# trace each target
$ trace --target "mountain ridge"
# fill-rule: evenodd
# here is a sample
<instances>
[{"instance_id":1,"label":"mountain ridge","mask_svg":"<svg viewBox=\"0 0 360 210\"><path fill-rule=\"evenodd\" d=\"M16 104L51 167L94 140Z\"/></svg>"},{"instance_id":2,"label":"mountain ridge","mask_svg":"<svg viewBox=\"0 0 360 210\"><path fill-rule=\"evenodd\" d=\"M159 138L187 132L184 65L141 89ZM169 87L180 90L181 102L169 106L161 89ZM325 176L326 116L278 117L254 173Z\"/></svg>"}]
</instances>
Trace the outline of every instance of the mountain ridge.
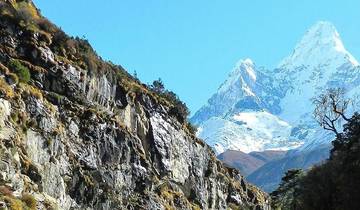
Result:
<instances>
[{"instance_id":1,"label":"mountain ridge","mask_svg":"<svg viewBox=\"0 0 360 210\"><path fill-rule=\"evenodd\" d=\"M262 152L250 152L249 154L234 150L228 150L223 153L221 153L218 157L221 161L230 166L239 169L241 173L245 176L247 176L251 174L258 169L267 163L278 159L281 159L286 153L285 151L281 151L269 150Z\"/></svg>"},{"instance_id":2,"label":"mountain ridge","mask_svg":"<svg viewBox=\"0 0 360 210\"><path fill-rule=\"evenodd\" d=\"M293 52L280 61L278 67L272 70L263 68L259 69L251 61L256 77L256 84L252 84L253 89L244 90L242 81L232 83L241 85L230 86L230 92L235 92L236 96L227 105L228 109L223 114L208 112L207 107L217 107L218 100L223 104L226 99L227 90L222 92L219 97L219 92L215 93L204 109L200 109L190 120L200 126L197 135L210 144L218 155L229 150L235 150L250 153L254 151L263 151L280 149L288 151L285 156L278 160L274 160L264 163L261 167L254 161L244 164L238 164L238 160L232 159L229 163L241 170L257 168L246 176L248 180L268 192L275 189L287 169L298 168L306 169L325 160L329 155L328 151L331 147L331 142L335 137L333 133L323 130L313 117L314 106L311 100L331 88L339 88L343 90L346 98L358 99L360 95L360 66L356 59L347 51L342 42L339 34L333 24L325 21L320 21L311 27L299 41L294 48ZM347 115L352 115L357 107L349 107ZM199 120L198 116L209 119L204 121ZM250 96L247 92L255 93ZM245 158L239 155L239 159Z\"/></svg>"},{"instance_id":3,"label":"mountain ridge","mask_svg":"<svg viewBox=\"0 0 360 210\"><path fill-rule=\"evenodd\" d=\"M192 116L191 121L200 127L198 135L210 144L218 154L229 149L234 149L248 152L252 151L282 148L287 149L308 148L307 143L316 141L314 135L323 132L312 117L312 98L320 94L324 90L335 87L345 88L348 93L355 94L359 92L356 88L360 85L360 69L359 64L353 56L346 50L334 25L325 21L319 21L307 31L289 56L285 57L273 71L258 69L250 58L245 66L240 64L245 62L241 59L234 68L226 81L220 86L219 91L210 98L207 104ZM266 137L258 138L259 134L252 134L255 126L247 126L245 122L234 119L238 115L245 112L251 112L255 113L264 111L274 116L274 123L283 121L290 125L291 132L282 135L280 140L274 140L274 145L266 146L269 141ZM251 70L253 80L244 81L242 72L246 72L247 68ZM255 139L253 146L248 145L246 138ZM227 131L225 124L231 125L232 132ZM221 121L217 129L214 120ZM260 132L263 133L269 132L269 128ZM213 136L215 132L225 134ZM219 103L220 111L212 112L217 109ZM209 128L216 128L210 132ZM331 136L326 140L330 142ZM209 126L210 121L214 126ZM248 136L246 131L250 129ZM228 133L236 133L234 136Z\"/></svg>"}]
</instances>

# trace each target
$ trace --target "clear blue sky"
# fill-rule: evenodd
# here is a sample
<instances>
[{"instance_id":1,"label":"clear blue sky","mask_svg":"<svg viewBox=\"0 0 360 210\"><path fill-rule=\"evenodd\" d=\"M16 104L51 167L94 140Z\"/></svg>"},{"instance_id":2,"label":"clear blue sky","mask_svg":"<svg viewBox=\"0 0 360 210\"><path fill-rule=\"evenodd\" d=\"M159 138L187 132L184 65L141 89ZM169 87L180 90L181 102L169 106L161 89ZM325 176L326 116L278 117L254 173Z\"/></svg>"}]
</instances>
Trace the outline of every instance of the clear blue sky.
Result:
<instances>
[{"instance_id":1,"label":"clear blue sky","mask_svg":"<svg viewBox=\"0 0 360 210\"><path fill-rule=\"evenodd\" d=\"M108 0L104 1L96 0L34 0L44 15L54 22L70 35L85 36L103 59L112 61L123 66L131 73L136 70L140 79L146 83L161 77L168 89L175 91L188 105L193 113L205 103L227 76L232 67L239 59L250 57L258 66L274 67L285 56L291 53L295 45L309 27L319 20L327 20L335 24L341 36L346 47L356 58L360 59L360 0L271 0L169 0Z\"/></svg>"}]
</instances>

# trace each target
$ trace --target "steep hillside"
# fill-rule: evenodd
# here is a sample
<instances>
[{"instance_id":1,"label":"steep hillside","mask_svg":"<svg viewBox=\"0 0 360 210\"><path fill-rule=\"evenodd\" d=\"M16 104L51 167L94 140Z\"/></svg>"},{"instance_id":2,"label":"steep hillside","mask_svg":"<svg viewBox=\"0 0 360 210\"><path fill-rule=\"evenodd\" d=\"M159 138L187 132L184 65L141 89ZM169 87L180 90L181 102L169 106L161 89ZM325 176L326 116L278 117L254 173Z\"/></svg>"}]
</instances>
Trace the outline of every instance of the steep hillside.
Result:
<instances>
[{"instance_id":1,"label":"steep hillside","mask_svg":"<svg viewBox=\"0 0 360 210\"><path fill-rule=\"evenodd\" d=\"M297 168L308 169L317 164L319 164L329 157L330 145L323 145L322 147L318 147L313 150L295 154L289 153L282 158L275 160L269 161L249 175L246 179L250 182L255 184L260 187L267 192L271 192L277 188L285 172L291 169Z\"/></svg>"},{"instance_id":2,"label":"steep hillside","mask_svg":"<svg viewBox=\"0 0 360 210\"><path fill-rule=\"evenodd\" d=\"M231 150L227 150L227 151L223 153L218 156L219 160L220 160L226 164L235 168L239 169L242 175L246 176L250 174L255 170L265 164L265 162L240 151Z\"/></svg>"},{"instance_id":3,"label":"steep hillside","mask_svg":"<svg viewBox=\"0 0 360 210\"><path fill-rule=\"evenodd\" d=\"M259 152L252 152L248 154L260 160L263 160L265 162L269 162L275 160L277 160L283 158L286 154L288 152L284 151L268 150L267 151Z\"/></svg>"},{"instance_id":4,"label":"steep hillside","mask_svg":"<svg viewBox=\"0 0 360 210\"><path fill-rule=\"evenodd\" d=\"M262 166L268 162L275 160L281 159L286 153L285 151L272 151L270 150L262 152L252 152L248 154L240 151L232 150L227 150L227 151L219 155L218 154L218 158L226 164L235 168L239 169L242 175L247 176L251 174Z\"/></svg>"},{"instance_id":5,"label":"steep hillside","mask_svg":"<svg viewBox=\"0 0 360 210\"><path fill-rule=\"evenodd\" d=\"M268 198L266 194L246 182L237 170L227 168L217 159L209 146L193 135L183 113L181 104L178 99L165 94L160 94L133 78L121 67L102 60L85 40L69 37L57 27L41 16L31 1L2 1L0 3L0 175L0 208L17 209L269 209Z\"/></svg>"}]
</instances>

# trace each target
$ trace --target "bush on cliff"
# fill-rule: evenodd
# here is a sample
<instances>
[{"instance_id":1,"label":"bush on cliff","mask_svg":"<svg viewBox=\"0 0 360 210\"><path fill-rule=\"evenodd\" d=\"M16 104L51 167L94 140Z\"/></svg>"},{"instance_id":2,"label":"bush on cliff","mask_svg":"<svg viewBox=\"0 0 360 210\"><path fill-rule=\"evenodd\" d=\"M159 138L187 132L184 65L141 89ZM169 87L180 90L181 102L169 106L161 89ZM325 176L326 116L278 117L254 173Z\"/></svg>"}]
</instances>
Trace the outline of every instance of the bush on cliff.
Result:
<instances>
[{"instance_id":1,"label":"bush on cliff","mask_svg":"<svg viewBox=\"0 0 360 210\"><path fill-rule=\"evenodd\" d=\"M150 85L150 89L161 96L162 97L166 99L172 106L170 109L169 114L175 117L182 123L186 122L187 118L190 113L189 109L188 108L185 103L181 101L177 95L172 91L166 90L165 86L161 79L159 78L158 80L152 81L154 82Z\"/></svg>"},{"instance_id":2,"label":"bush on cliff","mask_svg":"<svg viewBox=\"0 0 360 210\"><path fill-rule=\"evenodd\" d=\"M8 65L9 69L15 72L18 77L19 81L24 83L28 83L30 81L31 75L29 69L20 63L20 61L15 59L13 59L9 61Z\"/></svg>"}]
</instances>

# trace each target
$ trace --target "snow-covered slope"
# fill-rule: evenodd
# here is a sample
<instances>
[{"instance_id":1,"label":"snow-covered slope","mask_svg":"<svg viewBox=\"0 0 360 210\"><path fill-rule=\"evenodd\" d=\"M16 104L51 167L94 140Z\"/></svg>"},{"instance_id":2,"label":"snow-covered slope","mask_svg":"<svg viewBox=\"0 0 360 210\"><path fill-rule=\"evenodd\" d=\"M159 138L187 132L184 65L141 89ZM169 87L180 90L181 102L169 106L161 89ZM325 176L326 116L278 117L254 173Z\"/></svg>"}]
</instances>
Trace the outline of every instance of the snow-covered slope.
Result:
<instances>
[{"instance_id":1,"label":"snow-covered slope","mask_svg":"<svg viewBox=\"0 0 360 210\"><path fill-rule=\"evenodd\" d=\"M220 86L218 90L199 111L198 110L191 119L193 123L198 125L213 117L220 117L224 116L228 113L246 109L253 110L260 110L264 107L266 107L273 112L278 113L279 109L278 105L279 99L276 100L277 96L275 96L278 91L272 88L273 79L268 76L258 69L254 63L249 59L239 61L229 75L227 80ZM268 91L274 93L272 96L267 95Z\"/></svg>"},{"instance_id":2,"label":"snow-covered slope","mask_svg":"<svg viewBox=\"0 0 360 210\"><path fill-rule=\"evenodd\" d=\"M225 118L213 117L203 123L199 130L199 137L203 138L208 143L213 146L217 154L222 153L229 149L233 150L237 150L248 153L252 151L260 151L269 149L278 150L285 150L299 146L299 142L288 141L291 131L291 127L288 123L265 111L252 112L251 110L246 112L240 112L239 114L231 116L231 118Z\"/></svg>"},{"instance_id":3,"label":"snow-covered slope","mask_svg":"<svg viewBox=\"0 0 360 210\"><path fill-rule=\"evenodd\" d=\"M355 72L359 76L358 72L355 67L360 65L355 59L345 48L336 29L331 23L322 21L313 26L305 35L295 48L292 54L281 61L274 77L288 90L285 96L281 101L281 107L282 111L280 117L292 123L296 123L301 119L303 119L304 115L313 110L312 107L311 98L318 95L325 89L333 86L340 87L345 87L349 81L353 79L351 72Z\"/></svg>"},{"instance_id":4,"label":"snow-covered slope","mask_svg":"<svg viewBox=\"0 0 360 210\"><path fill-rule=\"evenodd\" d=\"M314 108L312 104L312 98L318 95L323 91L332 87L344 87L350 96L360 94L360 69L359 64L356 60L345 48L336 29L330 22L320 21L310 28L296 46L292 53L281 61L277 68L273 70L260 69L249 59L239 61L229 75L228 79L222 84L218 90L198 112L191 118L192 122L199 126L198 135L212 145L218 154L228 149L239 150L247 152L281 148L286 150L295 148L304 149L311 149L321 144L327 144L332 139L331 135L325 133L312 118L312 112Z\"/></svg>"}]
</instances>

